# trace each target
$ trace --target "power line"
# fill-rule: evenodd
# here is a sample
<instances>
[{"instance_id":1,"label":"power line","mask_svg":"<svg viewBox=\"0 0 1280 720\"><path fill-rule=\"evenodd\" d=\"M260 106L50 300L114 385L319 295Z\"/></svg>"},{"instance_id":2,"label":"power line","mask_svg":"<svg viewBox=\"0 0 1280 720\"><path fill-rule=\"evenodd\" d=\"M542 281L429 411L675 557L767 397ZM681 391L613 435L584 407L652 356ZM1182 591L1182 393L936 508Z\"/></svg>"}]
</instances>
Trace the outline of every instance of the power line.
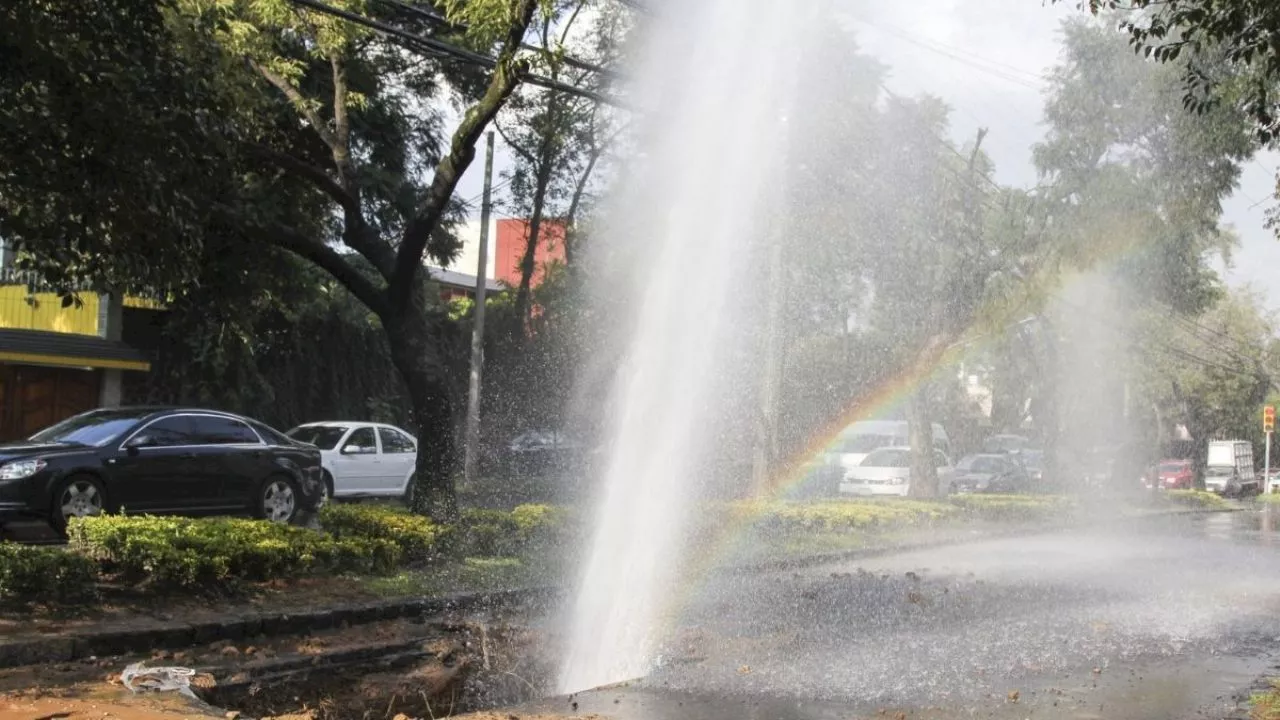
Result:
<instances>
[{"instance_id":1,"label":"power line","mask_svg":"<svg viewBox=\"0 0 1280 720\"><path fill-rule=\"evenodd\" d=\"M1212 369L1252 380L1264 379L1274 387L1275 380L1264 372L1256 372L1226 365L1203 357L1182 348L1178 348L1157 337L1147 337L1142 344L1129 339L1126 344L1128 348L1141 354L1147 354L1154 350L1207 369ZM1124 333L1126 329L1120 327L1109 319L1105 319L1090 309L1058 297L1057 301L1077 311L1088 315L1096 322L1108 326L1113 330Z\"/></svg>"},{"instance_id":2,"label":"power line","mask_svg":"<svg viewBox=\"0 0 1280 720\"><path fill-rule=\"evenodd\" d=\"M426 36L408 32L387 23L356 13L332 6L318 0L289 0L295 4L366 27L385 37L392 38L406 44L408 50L436 56L445 56L490 69L497 67L497 59ZM532 73L526 73L521 76L522 82L581 97L604 104L623 107L620 101L596 92Z\"/></svg>"},{"instance_id":3,"label":"power line","mask_svg":"<svg viewBox=\"0 0 1280 720\"><path fill-rule=\"evenodd\" d=\"M958 48L949 49L940 43L916 37L907 32L884 24L873 22L864 18L855 17L854 19L864 24L877 29L902 41L943 56L993 76L1032 90L1041 90L1044 77L1039 75L1031 75L1016 68L970 54ZM1029 77L1019 77L1016 73L1024 73ZM992 66L981 64L989 62ZM970 57L965 57L962 53Z\"/></svg>"},{"instance_id":4,"label":"power line","mask_svg":"<svg viewBox=\"0 0 1280 720\"><path fill-rule=\"evenodd\" d=\"M377 1L434 24L441 27L464 31L468 30L465 24L456 24L434 11L399 0L377 0ZM564 55L558 59L566 65L614 79L621 77L616 72L602 66L584 61L569 55ZM535 52L542 52L542 49L527 43L521 43L520 48Z\"/></svg>"},{"instance_id":5,"label":"power line","mask_svg":"<svg viewBox=\"0 0 1280 720\"><path fill-rule=\"evenodd\" d=\"M500 182L493 185L490 192L495 192L506 187L506 186L510 185L513 179L512 177L508 177ZM484 193L482 192L469 199L464 201L464 204L469 206L476 202L477 200L482 199Z\"/></svg>"},{"instance_id":6,"label":"power line","mask_svg":"<svg viewBox=\"0 0 1280 720\"><path fill-rule=\"evenodd\" d=\"M1185 326L1193 329L1188 331L1208 347L1225 352L1234 359L1242 362L1253 363L1253 359L1240 352L1234 351L1227 347L1217 345L1203 336L1196 334L1195 329L1204 332L1234 346L1239 351L1246 351L1253 350L1247 344L1238 338L1233 337L1222 331L1202 324L1195 320L1179 312L1173 307L1154 299L1148 299L1146 304L1161 310L1176 321L1180 322Z\"/></svg>"}]
</instances>

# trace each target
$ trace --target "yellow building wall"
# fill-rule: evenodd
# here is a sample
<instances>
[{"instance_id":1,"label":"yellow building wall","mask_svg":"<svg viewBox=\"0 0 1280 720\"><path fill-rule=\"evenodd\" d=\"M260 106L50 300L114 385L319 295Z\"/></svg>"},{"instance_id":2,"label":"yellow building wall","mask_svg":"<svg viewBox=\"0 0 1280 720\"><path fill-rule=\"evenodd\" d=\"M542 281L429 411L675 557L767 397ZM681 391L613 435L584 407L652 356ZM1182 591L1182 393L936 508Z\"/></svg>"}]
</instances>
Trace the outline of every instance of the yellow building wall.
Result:
<instances>
[{"instance_id":1,"label":"yellow building wall","mask_svg":"<svg viewBox=\"0 0 1280 720\"><path fill-rule=\"evenodd\" d=\"M0 328L48 331L73 334L98 335L99 296L93 293L83 293L79 296L82 303L64 308L60 297L55 293L37 293L29 296L26 285L0 285Z\"/></svg>"}]
</instances>

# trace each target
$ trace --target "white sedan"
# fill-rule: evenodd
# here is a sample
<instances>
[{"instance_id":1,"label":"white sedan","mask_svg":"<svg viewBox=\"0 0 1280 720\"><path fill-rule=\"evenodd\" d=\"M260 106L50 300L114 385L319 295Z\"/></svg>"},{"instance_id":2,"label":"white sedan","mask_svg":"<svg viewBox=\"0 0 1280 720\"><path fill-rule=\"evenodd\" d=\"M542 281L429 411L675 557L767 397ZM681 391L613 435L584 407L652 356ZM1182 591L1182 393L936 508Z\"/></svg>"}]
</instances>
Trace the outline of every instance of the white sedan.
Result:
<instances>
[{"instance_id":1,"label":"white sedan","mask_svg":"<svg viewBox=\"0 0 1280 720\"><path fill-rule=\"evenodd\" d=\"M379 423L330 421L305 424L289 431L287 435L293 439L313 445L320 449L328 497L340 498L407 497L417 458L417 440L405 431L394 426Z\"/></svg>"},{"instance_id":2,"label":"white sedan","mask_svg":"<svg viewBox=\"0 0 1280 720\"><path fill-rule=\"evenodd\" d=\"M858 466L847 469L839 487L840 494L863 496L905 496L909 494L911 447L884 447L876 450L867 455ZM946 495L950 493L954 471L951 462L943 452L934 449L934 461L938 476L939 494Z\"/></svg>"}]
</instances>

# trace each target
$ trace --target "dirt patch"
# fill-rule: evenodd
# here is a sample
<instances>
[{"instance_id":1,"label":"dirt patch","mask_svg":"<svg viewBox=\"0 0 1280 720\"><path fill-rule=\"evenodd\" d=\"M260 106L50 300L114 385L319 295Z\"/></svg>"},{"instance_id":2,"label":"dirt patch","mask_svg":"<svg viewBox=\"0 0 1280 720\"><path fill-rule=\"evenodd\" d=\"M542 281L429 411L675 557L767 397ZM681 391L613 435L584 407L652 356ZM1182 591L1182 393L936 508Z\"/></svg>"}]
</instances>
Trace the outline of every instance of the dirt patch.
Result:
<instances>
[{"instance_id":1,"label":"dirt patch","mask_svg":"<svg viewBox=\"0 0 1280 720\"><path fill-rule=\"evenodd\" d=\"M0 698L0 720L119 720L176 720L180 718L215 718L225 720L224 716L211 709L201 708L185 699L154 696L134 696L125 691L110 692L100 688L77 697L32 697L9 695Z\"/></svg>"},{"instance_id":2,"label":"dirt patch","mask_svg":"<svg viewBox=\"0 0 1280 720\"><path fill-rule=\"evenodd\" d=\"M546 641L535 631L504 625L500 615L458 615L452 618L400 619L291 635L214 642L179 651L158 649L149 655L122 655L24 667L0 671L0 720L52 720L80 717L150 720L156 713L172 718L172 712L198 717L179 695L132 695L120 683L120 671L136 661L151 667L176 665L196 670L192 689L206 705L196 705L212 717L291 718L314 720L386 720L436 717L527 702L541 695L547 687L553 664L541 653Z\"/></svg>"},{"instance_id":3,"label":"dirt patch","mask_svg":"<svg viewBox=\"0 0 1280 720\"><path fill-rule=\"evenodd\" d=\"M267 672L254 675L250 670L228 677L202 696L212 704L256 718L307 718L311 720L386 720L440 717L527 702L547 692L552 666L540 651L544 641L539 634L522 629L470 625L450 628L448 633L421 642L387 646L391 653L353 663L330 662L341 650L314 656L315 664L290 667L276 673Z\"/></svg>"},{"instance_id":4,"label":"dirt patch","mask_svg":"<svg viewBox=\"0 0 1280 720\"><path fill-rule=\"evenodd\" d=\"M252 614L298 612L389 599L391 594L371 592L365 584L351 578L330 577L274 581L251 586L237 596L155 596L143 595L121 587L104 587L102 602L83 608L48 607L0 608L0 637L47 636L68 635L105 626L125 628L179 620L190 624Z\"/></svg>"}]
</instances>

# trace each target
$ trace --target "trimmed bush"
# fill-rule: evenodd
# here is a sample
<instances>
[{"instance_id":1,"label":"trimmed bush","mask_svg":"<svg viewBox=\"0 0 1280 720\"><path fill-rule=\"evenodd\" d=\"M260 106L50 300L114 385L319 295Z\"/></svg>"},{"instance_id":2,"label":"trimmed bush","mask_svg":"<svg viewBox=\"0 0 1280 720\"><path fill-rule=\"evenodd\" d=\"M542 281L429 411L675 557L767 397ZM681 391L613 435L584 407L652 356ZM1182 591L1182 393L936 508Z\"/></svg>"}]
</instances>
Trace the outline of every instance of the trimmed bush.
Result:
<instances>
[{"instance_id":1,"label":"trimmed bush","mask_svg":"<svg viewBox=\"0 0 1280 720\"><path fill-rule=\"evenodd\" d=\"M97 565L91 558L60 548L25 546L3 541L0 545L0 600L17 603L46 602L70 603L90 600L96 595Z\"/></svg>"},{"instance_id":2,"label":"trimmed bush","mask_svg":"<svg viewBox=\"0 0 1280 720\"><path fill-rule=\"evenodd\" d=\"M428 560L440 553L438 545L448 529L432 522L429 518L413 514L398 506L342 504L330 503L320 511L321 526L334 537L340 539L374 539L392 542L400 547L407 559L416 560Z\"/></svg>"},{"instance_id":3,"label":"trimmed bush","mask_svg":"<svg viewBox=\"0 0 1280 720\"><path fill-rule=\"evenodd\" d=\"M104 571L155 590L228 588L240 583L336 572L383 573L396 569L404 554L398 544L381 538L336 538L328 534L298 527L239 518L199 518L105 515L73 520L67 531L73 548L100 562Z\"/></svg>"},{"instance_id":4,"label":"trimmed bush","mask_svg":"<svg viewBox=\"0 0 1280 720\"><path fill-rule=\"evenodd\" d=\"M542 504L526 504L509 511L478 509L463 509L457 540L456 552L466 557L505 557L529 555L562 547L573 531L570 515L565 509Z\"/></svg>"},{"instance_id":5,"label":"trimmed bush","mask_svg":"<svg viewBox=\"0 0 1280 720\"><path fill-rule=\"evenodd\" d=\"M1074 506L1073 501L1067 497L1050 495L1021 495L975 494L951 496L948 500L952 505L962 508L967 515L987 520L1006 521L1029 521L1046 519L1057 515Z\"/></svg>"},{"instance_id":6,"label":"trimmed bush","mask_svg":"<svg viewBox=\"0 0 1280 720\"><path fill-rule=\"evenodd\" d=\"M1229 503L1219 495L1207 491L1191 489L1184 490L1180 489L1166 490L1166 496L1172 503L1196 508L1215 509L1228 507ZM1258 497L1264 502L1280 502L1280 495L1275 494L1269 495L1263 494Z\"/></svg>"}]
</instances>

